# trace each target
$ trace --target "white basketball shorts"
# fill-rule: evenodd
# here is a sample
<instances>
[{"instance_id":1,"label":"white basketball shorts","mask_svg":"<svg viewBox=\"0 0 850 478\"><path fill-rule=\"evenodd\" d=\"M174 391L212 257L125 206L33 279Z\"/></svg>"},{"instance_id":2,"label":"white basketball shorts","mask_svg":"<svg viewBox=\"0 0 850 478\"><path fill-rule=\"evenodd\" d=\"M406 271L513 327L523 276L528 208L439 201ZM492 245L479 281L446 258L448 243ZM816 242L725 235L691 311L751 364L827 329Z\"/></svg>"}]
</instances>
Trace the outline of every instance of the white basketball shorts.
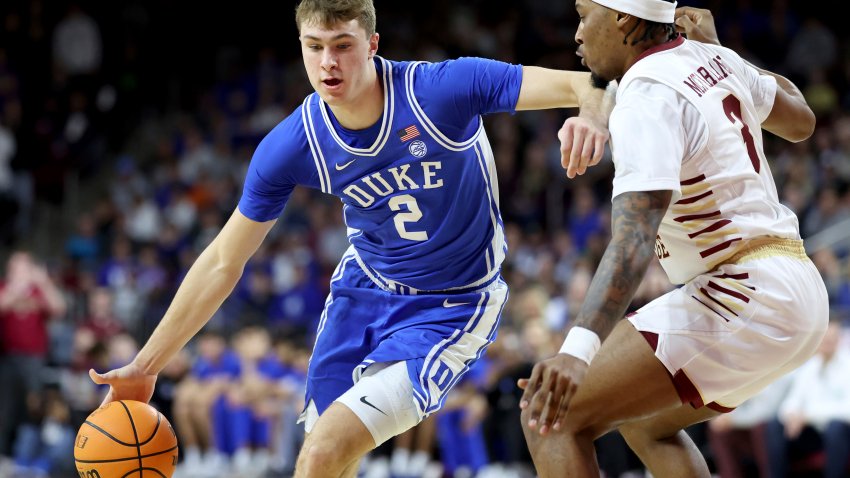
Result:
<instances>
[{"instance_id":1,"label":"white basketball shorts","mask_svg":"<svg viewBox=\"0 0 850 478\"><path fill-rule=\"evenodd\" d=\"M751 249L713 271L698 276L683 286L656 299L627 318L655 349L655 354L666 367L683 402L698 408L704 406L723 412L729 411L757 393L774 380L798 367L815 353L827 327L829 311L826 288L818 271L806 255L801 241L779 240Z\"/></svg>"}]
</instances>

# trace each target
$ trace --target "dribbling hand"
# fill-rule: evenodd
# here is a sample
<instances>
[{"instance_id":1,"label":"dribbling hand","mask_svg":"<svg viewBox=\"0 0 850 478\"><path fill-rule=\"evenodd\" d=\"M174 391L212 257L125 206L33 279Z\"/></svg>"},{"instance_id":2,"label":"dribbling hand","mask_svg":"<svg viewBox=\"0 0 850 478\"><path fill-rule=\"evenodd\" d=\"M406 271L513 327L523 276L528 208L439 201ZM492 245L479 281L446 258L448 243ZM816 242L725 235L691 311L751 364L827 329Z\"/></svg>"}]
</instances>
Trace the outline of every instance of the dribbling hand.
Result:
<instances>
[{"instance_id":1,"label":"dribbling hand","mask_svg":"<svg viewBox=\"0 0 850 478\"><path fill-rule=\"evenodd\" d=\"M710 44L720 45L712 13L708 10L690 7L682 7L675 10L675 25L678 32L686 35L688 39Z\"/></svg>"},{"instance_id":2,"label":"dribbling hand","mask_svg":"<svg viewBox=\"0 0 850 478\"><path fill-rule=\"evenodd\" d=\"M568 178L572 179L577 175L583 175L589 167L594 166L600 162L604 154L605 144L609 138L609 133L607 129L586 118L579 116L568 118L558 133L561 146L561 164L565 168Z\"/></svg>"},{"instance_id":3,"label":"dribbling hand","mask_svg":"<svg viewBox=\"0 0 850 478\"><path fill-rule=\"evenodd\" d=\"M101 407L113 401L124 400L133 400L145 403L149 402L152 396L157 377L157 375L145 374L141 368L134 363L131 363L124 367L107 372L103 374L99 374L93 370L89 371L90 378L97 384L102 385L110 385L110 389L103 401Z\"/></svg>"},{"instance_id":4,"label":"dribbling hand","mask_svg":"<svg viewBox=\"0 0 850 478\"><path fill-rule=\"evenodd\" d=\"M569 354L560 353L555 356L537 363L534 367L530 379L519 379L518 386L525 391L520 401L520 409L529 409L529 429L538 429L539 433L544 436L551 430L559 431L562 427L562 422L579 385L583 382L588 366L585 362Z\"/></svg>"}]
</instances>

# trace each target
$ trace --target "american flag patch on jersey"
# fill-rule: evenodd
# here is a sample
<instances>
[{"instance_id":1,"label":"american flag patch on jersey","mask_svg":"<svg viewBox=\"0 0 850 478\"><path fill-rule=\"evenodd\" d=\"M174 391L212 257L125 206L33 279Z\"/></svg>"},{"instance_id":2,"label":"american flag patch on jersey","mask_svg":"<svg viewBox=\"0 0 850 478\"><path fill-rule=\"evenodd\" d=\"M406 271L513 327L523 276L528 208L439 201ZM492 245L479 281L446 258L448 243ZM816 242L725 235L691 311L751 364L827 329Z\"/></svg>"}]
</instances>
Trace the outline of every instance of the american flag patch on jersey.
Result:
<instances>
[{"instance_id":1,"label":"american flag patch on jersey","mask_svg":"<svg viewBox=\"0 0 850 478\"><path fill-rule=\"evenodd\" d=\"M416 125L412 125L400 130L397 132L402 142L405 142L416 137L420 136L420 133Z\"/></svg>"}]
</instances>

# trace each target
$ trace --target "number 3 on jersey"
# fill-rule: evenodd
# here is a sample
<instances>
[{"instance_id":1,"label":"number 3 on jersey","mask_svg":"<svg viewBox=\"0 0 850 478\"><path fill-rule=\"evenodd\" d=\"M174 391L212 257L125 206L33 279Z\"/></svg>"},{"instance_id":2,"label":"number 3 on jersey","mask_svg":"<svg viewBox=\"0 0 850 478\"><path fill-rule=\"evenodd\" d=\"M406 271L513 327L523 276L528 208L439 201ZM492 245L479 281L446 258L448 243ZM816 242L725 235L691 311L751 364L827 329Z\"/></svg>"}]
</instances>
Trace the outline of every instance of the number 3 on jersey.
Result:
<instances>
[{"instance_id":1,"label":"number 3 on jersey","mask_svg":"<svg viewBox=\"0 0 850 478\"><path fill-rule=\"evenodd\" d=\"M410 231L406 229L406 223L414 223L419 221L422 217L422 213L418 206L416 199L412 196L407 194L392 197L389 202L390 209L394 211L399 211L394 218L394 223L398 233L401 238L413 241L424 241L428 239L427 231ZM406 208L406 212L402 212L402 205Z\"/></svg>"},{"instance_id":2,"label":"number 3 on jersey","mask_svg":"<svg viewBox=\"0 0 850 478\"><path fill-rule=\"evenodd\" d=\"M733 95L727 95L723 101L723 108L727 117L732 123L740 128L740 132L743 138L747 151L749 157L756 173L760 173L760 160L756 148L754 139L747 124L743 120L740 100Z\"/></svg>"}]
</instances>

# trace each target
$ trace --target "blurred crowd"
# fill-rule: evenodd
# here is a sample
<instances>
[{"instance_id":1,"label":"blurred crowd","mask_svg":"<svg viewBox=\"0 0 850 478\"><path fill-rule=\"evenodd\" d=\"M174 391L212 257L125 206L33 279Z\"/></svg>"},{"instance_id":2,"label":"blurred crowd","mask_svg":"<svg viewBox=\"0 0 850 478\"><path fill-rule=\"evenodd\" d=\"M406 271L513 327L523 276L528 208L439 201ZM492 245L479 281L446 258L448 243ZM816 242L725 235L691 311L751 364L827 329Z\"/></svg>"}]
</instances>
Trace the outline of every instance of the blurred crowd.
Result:
<instances>
[{"instance_id":1,"label":"blurred crowd","mask_svg":"<svg viewBox=\"0 0 850 478\"><path fill-rule=\"evenodd\" d=\"M5 0L0 7L0 259L5 261L0 291L0 476L73 476L72 446L77 427L105 393L88 379L87 369L106 370L129 362L159 320L189 266L220 229L237 203L246 167L259 140L311 91L302 67L292 8L250 1L198 14L192 6L153 1L85 3ZM818 116L818 128L811 140L792 145L766 134L766 154L782 201L797 213L808 248L829 289L834 324L817 357L731 414L689 430L719 476L777 476L821 470L847 474L850 434L850 352L845 326L850 324L850 39L826 13L828 5L779 0L680 2L713 9L722 41L755 63L788 76L800 86ZM517 378L527 376L535 360L555 354L580 305L610 234L611 158L578 179L567 180L561 167L556 132L571 110L489 116L485 121L496 157L509 253L503 270L512 292L496 342L449 399L444 410L416 429L380 447L363 465L368 477L456 476L532 476L519 422ZM302 435L295 421L302 407L303 378L331 272L347 246L339 201L307 189L296 189L277 225L248 266L236 290L197 338L162 373L153 402L172 420L181 441L181 475L187 477L288 475ZM578 21L571 3L541 0L398 3L377 0L380 53L390 59L438 60L470 55L565 69L579 69L573 38ZM642 476L640 464L615 432L598 441L599 458L606 476ZM653 264L632 305L634 309L672 288L658 264Z\"/></svg>"}]
</instances>

